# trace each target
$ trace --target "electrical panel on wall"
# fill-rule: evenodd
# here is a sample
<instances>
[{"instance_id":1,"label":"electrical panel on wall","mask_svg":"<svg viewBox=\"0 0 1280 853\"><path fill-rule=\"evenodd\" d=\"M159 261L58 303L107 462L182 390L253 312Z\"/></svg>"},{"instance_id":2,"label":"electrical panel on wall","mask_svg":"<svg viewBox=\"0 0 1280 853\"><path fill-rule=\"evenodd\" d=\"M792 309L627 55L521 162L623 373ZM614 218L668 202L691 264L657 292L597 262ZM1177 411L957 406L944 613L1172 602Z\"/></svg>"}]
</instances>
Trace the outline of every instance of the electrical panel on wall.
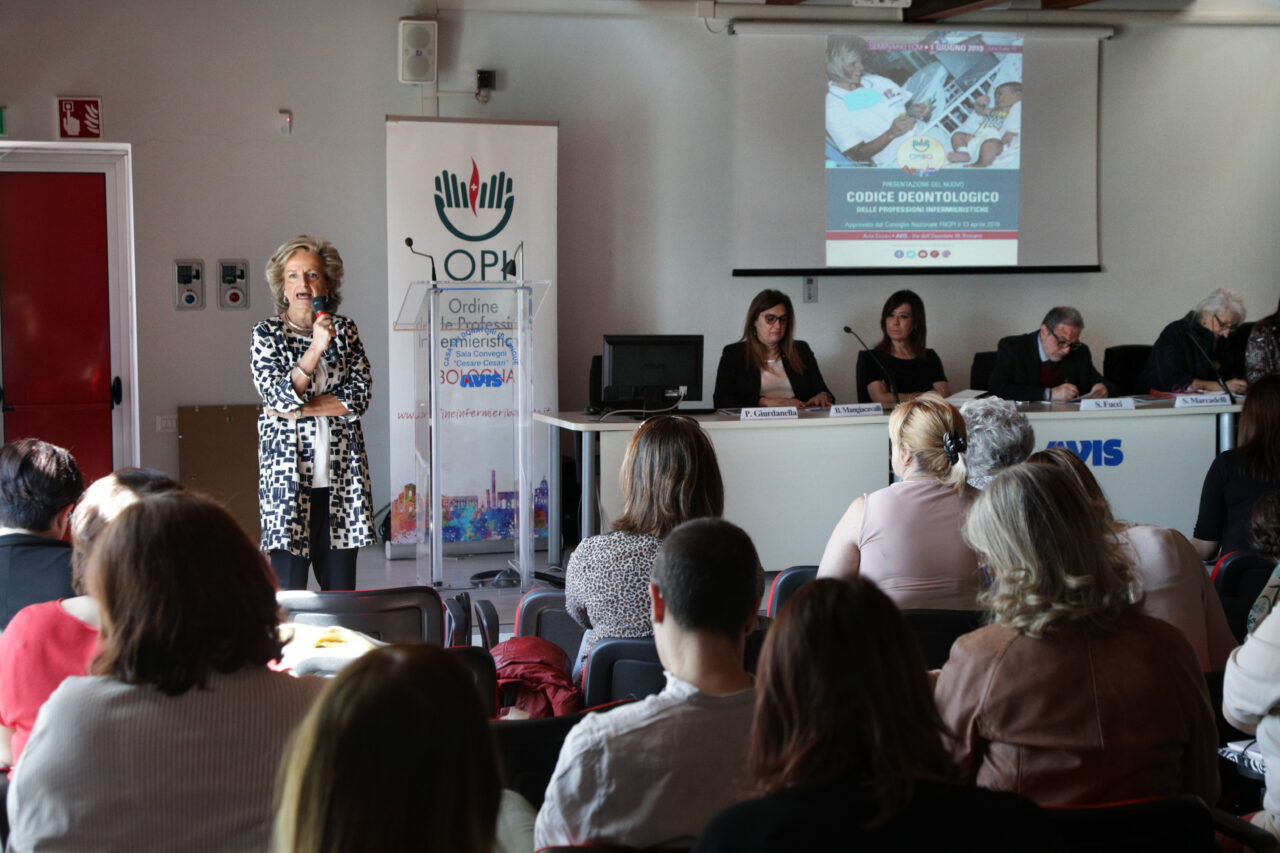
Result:
<instances>
[{"instance_id":1,"label":"electrical panel on wall","mask_svg":"<svg viewBox=\"0 0 1280 853\"><path fill-rule=\"evenodd\" d=\"M175 304L176 310L202 310L204 306L204 268L203 261L199 259L178 259L174 261Z\"/></svg>"},{"instance_id":2,"label":"electrical panel on wall","mask_svg":"<svg viewBox=\"0 0 1280 853\"><path fill-rule=\"evenodd\" d=\"M218 290L219 308L223 310L247 310L249 306L249 296L247 286L247 276L248 262L243 259L219 259L217 263L218 275Z\"/></svg>"},{"instance_id":3,"label":"electrical panel on wall","mask_svg":"<svg viewBox=\"0 0 1280 853\"><path fill-rule=\"evenodd\" d=\"M399 71L399 82L424 85L434 88L437 82L438 32L436 21L422 18L403 18L398 21Z\"/></svg>"}]
</instances>

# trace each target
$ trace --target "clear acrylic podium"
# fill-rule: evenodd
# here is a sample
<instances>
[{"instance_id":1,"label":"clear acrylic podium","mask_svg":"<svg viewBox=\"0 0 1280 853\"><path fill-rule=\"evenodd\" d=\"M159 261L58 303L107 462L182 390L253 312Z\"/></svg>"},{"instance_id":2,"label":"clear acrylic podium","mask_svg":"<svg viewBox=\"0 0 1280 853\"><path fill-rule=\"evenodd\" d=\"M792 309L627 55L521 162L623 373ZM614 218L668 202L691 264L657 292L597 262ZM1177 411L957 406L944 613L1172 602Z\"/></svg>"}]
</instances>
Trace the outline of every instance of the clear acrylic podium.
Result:
<instances>
[{"instance_id":1,"label":"clear acrylic podium","mask_svg":"<svg viewBox=\"0 0 1280 853\"><path fill-rule=\"evenodd\" d=\"M414 439L416 571L419 584L443 586L444 543L513 541L521 588L531 587L536 520L533 488L532 351L532 282L416 282L410 285L393 328L414 335Z\"/></svg>"}]
</instances>

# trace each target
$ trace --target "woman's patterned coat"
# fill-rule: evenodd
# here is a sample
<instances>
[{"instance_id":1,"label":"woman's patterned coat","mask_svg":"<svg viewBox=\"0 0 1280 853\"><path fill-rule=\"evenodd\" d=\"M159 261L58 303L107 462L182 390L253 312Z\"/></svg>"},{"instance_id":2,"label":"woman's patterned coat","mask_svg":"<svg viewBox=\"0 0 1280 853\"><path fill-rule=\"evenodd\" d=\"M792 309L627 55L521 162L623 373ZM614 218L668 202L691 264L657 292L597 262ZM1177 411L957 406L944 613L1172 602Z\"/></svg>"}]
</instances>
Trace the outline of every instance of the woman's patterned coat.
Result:
<instances>
[{"instance_id":1,"label":"woman's patterned coat","mask_svg":"<svg viewBox=\"0 0 1280 853\"><path fill-rule=\"evenodd\" d=\"M328 392L345 405L350 415L328 417L330 436L329 509L331 548L352 548L374 543L369 467L359 420L369 405L372 373L354 321L334 314L334 339L324 357L329 376L324 388L311 387L300 397L294 390L290 374L308 347L311 340L287 332L279 316L263 320L252 329L251 364L254 382L265 407L284 412L296 410L309 398ZM316 422L314 418L286 419L262 414L258 420L259 443L261 547L264 551L284 549L303 557L309 556L310 503L309 498L315 454Z\"/></svg>"}]
</instances>

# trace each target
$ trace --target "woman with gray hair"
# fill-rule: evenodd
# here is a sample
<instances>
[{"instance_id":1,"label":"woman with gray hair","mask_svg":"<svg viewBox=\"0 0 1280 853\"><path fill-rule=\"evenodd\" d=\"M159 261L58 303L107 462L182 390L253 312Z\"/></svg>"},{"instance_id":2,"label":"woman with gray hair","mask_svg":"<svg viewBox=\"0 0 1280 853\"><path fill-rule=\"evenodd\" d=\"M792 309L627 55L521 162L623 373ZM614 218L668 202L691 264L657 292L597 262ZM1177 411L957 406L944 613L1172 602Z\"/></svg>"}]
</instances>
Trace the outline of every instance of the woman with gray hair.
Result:
<instances>
[{"instance_id":1,"label":"woman with gray hair","mask_svg":"<svg viewBox=\"0 0 1280 853\"><path fill-rule=\"evenodd\" d=\"M258 323L251 332L251 364L254 383L265 407L258 420L260 481L261 547L267 553L283 589L306 589L312 563L321 589L353 590L358 547L374 543L369 468L359 419L369 406L371 382L370 366L354 321L335 312L340 304L344 262L330 242L301 234L280 246L265 266L276 314Z\"/></svg>"},{"instance_id":2,"label":"woman with gray hair","mask_svg":"<svg viewBox=\"0 0 1280 853\"><path fill-rule=\"evenodd\" d=\"M1022 794L1042 805L1101 803L1192 794L1214 803L1219 791L1214 714L1196 653L1177 627L1143 613L1130 597L1132 570L1101 508L1063 471L1046 465L1024 464L1005 469L977 496L962 529L967 542L985 557L991 588L982 597L994 614L994 622L957 640L937 680L935 694L940 712L954 737L950 745L963 782Z\"/></svg>"},{"instance_id":3,"label":"woman with gray hair","mask_svg":"<svg viewBox=\"0 0 1280 853\"><path fill-rule=\"evenodd\" d=\"M1244 366L1231 339L1246 318L1246 310L1241 295L1235 291L1218 288L1214 290L1184 317L1169 324L1164 328L1154 345L1139 379L1141 386L1160 392L1215 392L1223 390L1221 380L1232 394L1246 394L1248 385L1244 377Z\"/></svg>"},{"instance_id":4,"label":"woman with gray hair","mask_svg":"<svg viewBox=\"0 0 1280 853\"><path fill-rule=\"evenodd\" d=\"M1035 448L1035 432L1027 416L1019 412L1013 402L996 397L968 400L959 408L968 432L967 477L969 485L982 490L1002 469L1025 461Z\"/></svg>"}]
</instances>

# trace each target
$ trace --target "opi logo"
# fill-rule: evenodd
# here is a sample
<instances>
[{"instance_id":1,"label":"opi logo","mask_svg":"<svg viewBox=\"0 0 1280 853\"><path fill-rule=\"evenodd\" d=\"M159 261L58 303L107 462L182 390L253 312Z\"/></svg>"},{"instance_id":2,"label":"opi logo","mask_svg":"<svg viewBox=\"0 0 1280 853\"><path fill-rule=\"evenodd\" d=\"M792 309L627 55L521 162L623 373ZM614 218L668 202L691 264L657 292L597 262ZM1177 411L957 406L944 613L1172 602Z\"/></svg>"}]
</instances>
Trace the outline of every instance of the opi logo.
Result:
<instances>
[{"instance_id":1,"label":"opi logo","mask_svg":"<svg viewBox=\"0 0 1280 853\"><path fill-rule=\"evenodd\" d=\"M1095 466L1105 466L1112 467L1120 465L1123 461L1124 455L1121 446L1121 439L1110 439L1106 440L1058 441L1049 442L1048 447L1064 446L1088 464Z\"/></svg>"},{"instance_id":2,"label":"opi logo","mask_svg":"<svg viewBox=\"0 0 1280 853\"><path fill-rule=\"evenodd\" d=\"M434 200L439 218L448 231L459 239L475 242L491 239L503 230L511 218L514 202L512 179L501 171L484 179L473 158L470 179L465 181L459 179L458 175L446 170L434 179ZM464 231L463 222L467 223Z\"/></svg>"}]
</instances>

